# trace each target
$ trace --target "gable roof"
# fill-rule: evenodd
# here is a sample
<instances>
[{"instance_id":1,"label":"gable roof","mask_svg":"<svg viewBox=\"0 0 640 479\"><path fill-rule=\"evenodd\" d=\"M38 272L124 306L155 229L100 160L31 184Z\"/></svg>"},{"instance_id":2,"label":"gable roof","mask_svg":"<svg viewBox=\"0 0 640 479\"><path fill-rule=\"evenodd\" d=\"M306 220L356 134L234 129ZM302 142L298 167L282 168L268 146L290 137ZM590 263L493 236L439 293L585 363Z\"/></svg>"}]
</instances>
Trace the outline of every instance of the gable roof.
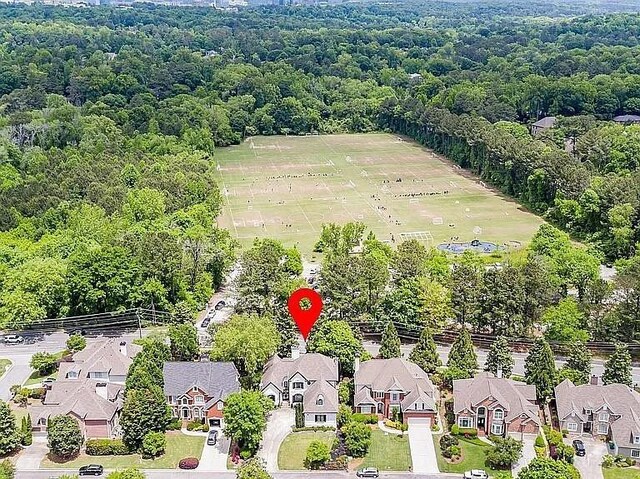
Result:
<instances>
[{"instance_id":1,"label":"gable roof","mask_svg":"<svg viewBox=\"0 0 640 479\"><path fill-rule=\"evenodd\" d=\"M556 117L552 116L542 118L534 123L533 124L534 127L543 128L549 128L554 126L556 122Z\"/></svg>"},{"instance_id":2,"label":"gable roof","mask_svg":"<svg viewBox=\"0 0 640 479\"><path fill-rule=\"evenodd\" d=\"M639 447L633 444L633 435L640 435L640 394L623 384L600 385L586 384L577 386L567 379L554 388L559 420L562 420L573 414L583 422L587 420L584 410L600 411L605 405L611 414L620 417L611 422L611 430L613 438L618 446Z\"/></svg>"},{"instance_id":3,"label":"gable roof","mask_svg":"<svg viewBox=\"0 0 640 479\"><path fill-rule=\"evenodd\" d=\"M305 353L295 359L289 358L281 358L275 355L266 363L261 382L261 389L271 383L282 392L283 380L288 380L298 372L309 381L316 381L321 380L338 382L338 365L336 360L318 353Z\"/></svg>"},{"instance_id":4,"label":"gable roof","mask_svg":"<svg viewBox=\"0 0 640 479\"><path fill-rule=\"evenodd\" d=\"M471 379L453 380L454 413L457 414L465 410L475 411L477 406L487 399L491 399L494 405L498 405L505 410L505 421L510 422L516 418L524 415L530 420L539 425L541 424L536 403L535 405L536 395L535 386L530 385L504 378L498 378L488 372L483 372Z\"/></svg>"},{"instance_id":5,"label":"gable roof","mask_svg":"<svg viewBox=\"0 0 640 479\"><path fill-rule=\"evenodd\" d=\"M58 375L62 379L66 378L69 371L73 371L77 372L79 378L87 378L90 372L106 372L114 376L126 376L129 368L136 354L141 351L142 347L135 344L127 343L123 346L124 354L121 350L121 341L117 339L107 339L109 340L89 343L85 349L74 354L71 361L61 362Z\"/></svg>"},{"instance_id":6,"label":"gable roof","mask_svg":"<svg viewBox=\"0 0 640 479\"><path fill-rule=\"evenodd\" d=\"M629 122L640 122L640 116L636 115L620 115L615 117L614 116L613 121L616 122L626 123Z\"/></svg>"},{"instance_id":7,"label":"gable roof","mask_svg":"<svg viewBox=\"0 0 640 479\"><path fill-rule=\"evenodd\" d=\"M415 390L419 386L428 396L433 396L435 389L426 372L417 365L401 358L393 358L389 359L373 359L362 363L354 376L355 389L357 393L361 388L369 388L374 391L388 391L392 389L399 389L405 392L409 392Z\"/></svg>"},{"instance_id":8,"label":"gable roof","mask_svg":"<svg viewBox=\"0 0 640 479\"><path fill-rule=\"evenodd\" d=\"M164 392L166 396L181 396L189 391L196 386L211 398L208 402L214 403L221 399L225 399L229 394L240 391L239 374L234 364L230 362L165 362L163 366Z\"/></svg>"},{"instance_id":9,"label":"gable roof","mask_svg":"<svg viewBox=\"0 0 640 479\"><path fill-rule=\"evenodd\" d=\"M305 413L334 413L338 411L338 392L336 388L324 379L321 379L314 382L305 392L303 400L303 409ZM316 400L321 394L323 398L323 405L316 405Z\"/></svg>"},{"instance_id":10,"label":"gable roof","mask_svg":"<svg viewBox=\"0 0 640 479\"><path fill-rule=\"evenodd\" d=\"M415 390L411 391L402 401L401 406L403 411L409 410L416 403L424 403L427 410L437 411L437 408L434 399L419 386Z\"/></svg>"}]
</instances>

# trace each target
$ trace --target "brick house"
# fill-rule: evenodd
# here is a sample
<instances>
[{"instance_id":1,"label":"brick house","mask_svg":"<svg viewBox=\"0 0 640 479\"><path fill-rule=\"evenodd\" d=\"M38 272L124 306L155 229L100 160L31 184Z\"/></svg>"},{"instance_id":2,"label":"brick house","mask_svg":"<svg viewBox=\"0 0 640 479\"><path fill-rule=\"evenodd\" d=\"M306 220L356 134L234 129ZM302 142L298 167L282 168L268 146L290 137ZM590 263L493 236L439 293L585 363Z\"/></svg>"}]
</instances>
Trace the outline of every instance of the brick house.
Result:
<instances>
[{"instance_id":1,"label":"brick house","mask_svg":"<svg viewBox=\"0 0 640 479\"><path fill-rule=\"evenodd\" d=\"M293 348L291 352L291 358L281 358L275 354L265 365L260 385L260 391L274 401L275 406L280 406L286 403L293 405L300 402L303 406L305 426L337 426L338 398L338 365L336 360L317 353L309 353L301 354L297 348Z\"/></svg>"},{"instance_id":2,"label":"brick house","mask_svg":"<svg viewBox=\"0 0 640 479\"><path fill-rule=\"evenodd\" d=\"M206 362L165 362L163 367L164 387L164 392L172 412L172 416L186 421L197 420L205 420L210 427L223 428L223 412L224 402L229 394L240 391L239 374L234 364L230 362Z\"/></svg>"},{"instance_id":3,"label":"brick house","mask_svg":"<svg viewBox=\"0 0 640 479\"><path fill-rule=\"evenodd\" d=\"M495 377L492 373L483 372L470 379L453 380L453 395L454 399L453 408L456 424L462 428L477 428L479 435L491 435L504 436L510 433L531 434L537 434L541 425L536 398L535 386L503 378Z\"/></svg>"},{"instance_id":4,"label":"brick house","mask_svg":"<svg viewBox=\"0 0 640 479\"><path fill-rule=\"evenodd\" d=\"M425 371L415 364L400 358L374 359L360 363L356 360L354 380L354 406L357 413L376 413L382 418L392 418L395 410L400 413L405 423L411 418L419 418L428 419L432 423L436 423L437 411L436 403L437 397L437 391Z\"/></svg>"},{"instance_id":5,"label":"brick house","mask_svg":"<svg viewBox=\"0 0 640 479\"><path fill-rule=\"evenodd\" d=\"M568 378L555 387L555 400L560 428L568 431L570 435L587 435L606 439L613 444L612 454L619 454L636 459L640 459L640 394L623 384L601 385L598 378L593 376L590 384L575 386Z\"/></svg>"}]
</instances>

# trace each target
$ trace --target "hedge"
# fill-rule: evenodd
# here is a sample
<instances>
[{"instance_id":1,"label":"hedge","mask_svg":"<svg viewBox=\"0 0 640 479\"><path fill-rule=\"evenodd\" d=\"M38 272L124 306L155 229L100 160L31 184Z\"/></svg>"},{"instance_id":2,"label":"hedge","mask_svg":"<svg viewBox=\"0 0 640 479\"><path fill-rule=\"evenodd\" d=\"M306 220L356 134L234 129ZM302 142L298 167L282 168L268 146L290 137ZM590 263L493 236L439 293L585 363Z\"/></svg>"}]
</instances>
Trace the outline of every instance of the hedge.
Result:
<instances>
[{"instance_id":1,"label":"hedge","mask_svg":"<svg viewBox=\"0 0 640 479\"><path fill-rule=\"evenodd\" d=\"M311 426L307 427L292 427L292 432L296 432L311 431L316 432L333 431L337 428L329 426L328 426Z\"/></svg>"},{"instance_id":2,"label":"hedge","mask_svg":"<svg viewBox=\"0 0 640 479\"><path fill-rule=\"evenodd\" d=\"M129 455L131 452L121 439L89 439L86 443L86 454L93 456L120 455Z\"/></svg>"},{"instance_id":3,"label":"hedge","mask_svg":"<svg viewBox=\"0 0 640 479\"><path fill-rule=\"evenodd\" d=\"M378 416L375 414L370 414L357 413L353 414L351 419L356 422L368 424L377 424L378 422Z\"/></svg>"},{"instance_id":4,"label":"hedge","mask_svg":"<svg viewBox=\"0 0 640 479\"><path fill-rule=\"evenodd\" d=\"M197 468L199 464L199 460L197 458L191 457L189 458L184 458L179 461L179 468L182 469L195 469Z\"/></svg>"}]
</instances>

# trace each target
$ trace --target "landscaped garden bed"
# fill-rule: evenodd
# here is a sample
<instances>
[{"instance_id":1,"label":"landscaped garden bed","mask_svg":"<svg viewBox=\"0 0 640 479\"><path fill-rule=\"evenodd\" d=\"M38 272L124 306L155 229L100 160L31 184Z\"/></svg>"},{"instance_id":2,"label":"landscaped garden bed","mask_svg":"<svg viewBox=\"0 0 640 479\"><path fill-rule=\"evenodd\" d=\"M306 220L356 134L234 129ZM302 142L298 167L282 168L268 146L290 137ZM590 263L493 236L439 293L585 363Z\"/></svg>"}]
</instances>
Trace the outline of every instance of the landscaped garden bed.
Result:
<instances>
[{"instance_id":1,"label":"landscaped garden bed","mask_svg":"<svg viewBox=\"0 0 640 479\"><path fill-rule=\"evenodd\" d=\"M444 457L440 445L440 436L434 436L438 465L440 472L447 473L461 473L473 469L484 469L490 476L498 473L511 475L510 470L497 470L493 469L486 464L486 453L491 449L490 445L477 438L471 438L459 437L458 447L460 448L460 456L450 459Z\"/></svg>"},{"instance_id":2,"label":"landscaped garden bed","mask_svg":"<svg viewBox=\"0 0 640 479\"><path fill-rule=\"evenodd\" d=\"M293 432L287 436L281 445L278 454L278 465L280 470L306 470L304 462L308 448L312 441L318 440L331 447L336 436L335 431L302 431L298 432Z\"/></svg>"}]
</instances>

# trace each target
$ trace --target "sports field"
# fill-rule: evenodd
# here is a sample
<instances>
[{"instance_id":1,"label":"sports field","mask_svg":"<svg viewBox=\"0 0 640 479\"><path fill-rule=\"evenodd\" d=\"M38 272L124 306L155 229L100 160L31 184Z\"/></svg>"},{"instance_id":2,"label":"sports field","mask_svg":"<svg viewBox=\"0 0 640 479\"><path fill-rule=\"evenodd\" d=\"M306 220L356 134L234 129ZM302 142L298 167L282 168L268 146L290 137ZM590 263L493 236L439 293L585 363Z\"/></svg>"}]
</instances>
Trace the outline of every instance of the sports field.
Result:
<instances>
[{"instance_id":1,"label":"sports field","mask_svg":"<svg viewBox=\"0 0 640 479\"><path fill-rule=\"evenodd\" d=\"M289 246L296 244L303 254L310 253L319 235L323 223L361 221L381 240L396 243L412 237L432 246L452 240L468 241L476 238L500 244L526 244L542 222L540 218L523 210L517 203L498 194L458 167L417 144L390 134L359 134L355 135L251 137L240 145L216 149L217 168L225 205L218 225L229 229L243 245L248 245L257 237L274 237Z\"/></svg>"}]
</instances>

